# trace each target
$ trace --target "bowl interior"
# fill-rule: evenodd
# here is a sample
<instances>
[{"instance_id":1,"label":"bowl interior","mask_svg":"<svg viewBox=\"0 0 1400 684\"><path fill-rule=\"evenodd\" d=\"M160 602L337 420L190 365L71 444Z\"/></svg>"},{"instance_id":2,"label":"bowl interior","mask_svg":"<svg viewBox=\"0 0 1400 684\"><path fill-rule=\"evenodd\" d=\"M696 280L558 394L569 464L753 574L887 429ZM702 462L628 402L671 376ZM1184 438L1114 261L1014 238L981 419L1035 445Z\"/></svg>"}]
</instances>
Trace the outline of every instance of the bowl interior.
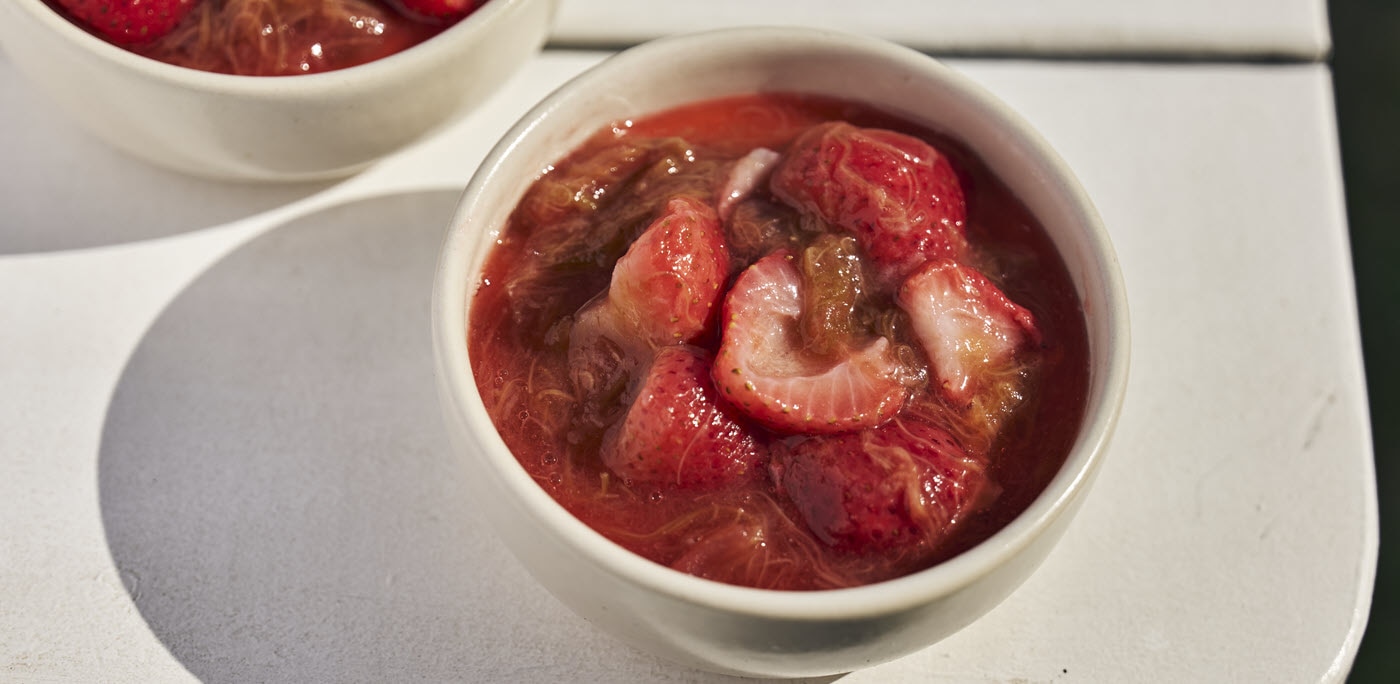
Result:
<instances>
[{"instance_id":1,"label":"bowl interior","mask_svg":"<svg viewBox=\"0 0 1400 684\"><path fill-rule=\"evenodd\" d=\"M434 308L439 359L454 406L480 440L484 457L525 507L559 532L559 539L636 582L674 596L735 612L814 619L873 614L931 600L969 583L1015 554L1067 508L1089 484L1117 415L1127 375L1126 303L1115 257L1097 214L1071 173L1042 139L1012 111L963 77L924 56L881 41L815 31L752 29L665 39L619 54L559 89L521 120L491 153L469 185L445 243ZM542 170L604 125L698 100L759 91L802 92L862 101L909 121L950 134L976 152L1042 222L1067 263L1087 314L1091 367L1088 405L1079 437L1061 469L1037 500L1011 524L973 549L937 566L902 578L856 588L817 592L777 592L736 587L694 578L634 556L578 522L533 482L495 433L472 380L464 339L475 277L515 204Z\"/></svg>"}]
</instances>

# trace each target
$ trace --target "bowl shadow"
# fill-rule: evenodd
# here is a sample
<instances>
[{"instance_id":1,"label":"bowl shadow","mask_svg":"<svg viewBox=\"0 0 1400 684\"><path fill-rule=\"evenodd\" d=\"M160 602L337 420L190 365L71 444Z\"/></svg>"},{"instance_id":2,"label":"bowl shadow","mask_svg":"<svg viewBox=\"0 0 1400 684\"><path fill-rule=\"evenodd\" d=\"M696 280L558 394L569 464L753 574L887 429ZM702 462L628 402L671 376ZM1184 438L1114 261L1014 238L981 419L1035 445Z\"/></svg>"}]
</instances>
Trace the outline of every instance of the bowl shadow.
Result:
<instances>
[{"instance_id":1,"label":"bowl shadow","mask_svg":"<svg viewBox=\"0 0 1400 684\"><path fill-rule=\"evenodd\" d=\"M535 583L493 536L464 495L468 466L450 448L434 390L429 318L429 289L443 229L453 213L457 192L391 195L334 207L272 229L215 264L172 302L142 339L118 382L104 423L98 469L100 505L109 551L134 604L154 635L187 670L204 682L405 681L609 681L620 672L648 672L666 681L726 681L724 677L677 668L617 643L572 614Z\"/></svg>"},{"instance_id":2,"label":"bowl shadow","mask_svg":"<svg viewBox=\"0 0 1400 684\"><path fill-rule=\"evenodd\" d=\"M8 163L0 187L0 255L47 252L113 245L165 237L234 221L291 203L332 186L336 181L273 184L213 181L169 171L124 154L86 133L60 115L36 89L32 88L0 52L0 91L8 94L0 100L0 158Z\"/></svg>"}]
</instances>

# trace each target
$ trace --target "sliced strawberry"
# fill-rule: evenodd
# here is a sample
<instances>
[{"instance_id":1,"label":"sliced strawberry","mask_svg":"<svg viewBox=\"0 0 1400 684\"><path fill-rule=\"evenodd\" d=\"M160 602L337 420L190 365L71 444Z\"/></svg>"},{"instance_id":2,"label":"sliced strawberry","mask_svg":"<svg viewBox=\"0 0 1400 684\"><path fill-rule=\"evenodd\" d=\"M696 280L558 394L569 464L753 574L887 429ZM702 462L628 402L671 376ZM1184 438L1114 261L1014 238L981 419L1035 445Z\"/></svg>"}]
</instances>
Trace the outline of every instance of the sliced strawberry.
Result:
<instances>
[{"instance_id":1,"label":"sliced strawberry","mask_svg":"<svg viewBox=\"0 0 1400 684\"><path fill-rule=\"evenodd\" d=\"M74 19L110 42L120 45L134 45L151 42L171 32L200 0L54 0Z\"/></svg>"},{"instance_id":2,"label":"sliced strawberry","mask_svg":"<svg viewBox=\"0 0 1400 684\"><path fill-rule=\"evenodd\" d=\"M872 259L881 283L892 286L928 259L960 256L967 248L964 225L966 210L964 195L954 169L946 157L920 139L887 130L858 128L844 122L831 122L812 127L798 137L774 171L769 185L776 196L797 208L853 233Z\"/></svg>"},{"instance_id":3,"label":"sliced strawberry","mask_svg":"<svg viewBox=\"0 0 1400 684\"><path fill-rule=\"evenodd\" d=\"M1018 349L1026 342L1039 342L1040 334L1031 312L1013 302L994 284L977 270L948 259L928 263L904 282L897 295L898 304L909 315L913 329L932 364L935 376L946 396L956 401L965 399L979 387L985 385L984 376L999 372L1013 360Z\"/></svg>"},{"instance_id":4,"label":"sliced strawberry","mask_svg":"<svg viewBox=\"0 0 1400 684\"><path fill-rule=\"evenodd\" d=\"M866 552L922 543L932 545L947 536L957 523L987 502L996 491L981 460L967 455L947 432L919 420L900 417L873 429L804 441L789 449L774 453L770 469L773 481L792 502L811 531L825 544L847 551Z\"/></svg>"},{"instance_id":5,"label":"sliced strawberry","mask_svg":"<svg viewBox=\"0 0 1400 684\"><path fill-rule=\"evenodd\" d=\"M717 317L721 295L729 270L729 256L723 233L713 209L698 200L688 197L676 197L667 202L662 213L630 247L614 268L607 297L625 328L655 346L692 341L710 329Z\"/></svg>"},{"instance_id":6,"label":"sliced strawberry","mask_svg":"<svg viewBox=\"0 0 1400 684\"><path fill-rule=\"evenodd\" d=\"M781 157L779 153L770 149L760 147L754 149L734 163L726 177L724 184L717 193L716 206L718 213L722 220L728 221L735 205L752 194L753 190L768 180L773 168Z\"/></svg>"},{"instance_id":7,"label":"sliced strawberry","mask_svg":"<svg viewBox=\"0 0 1400 684\"><path fill-rule=\"evenodd\" d=\"M483 4L486 0L389 0L401 13L410 18L434 23L457 20L470 14Z\"/></svg>"},{"instance_id":8,"label":"sliced strawberry","mask_svg":"<svg viewBox=\"0 0 1400 684\"><path fill-rule=\"evenodd\" d=\"M723 232L712 208L691 197L676 197L667 202L662 212L615 263L606 295L588 302L577 314L572 344L590 343L597 336L607 337L616 345L642 355L650 348L693 341L713 329L729 267L729 255Z\"/></svg>"},{"instance_id":9,"label":"sliced strawberry","mask_svg":"<svg viewBox=\"0 0 1400 684\"><path fill-rule=\"evenodd\" d=\"M615 265L608 290L576 311L569 341L570 372L575 388L590 406L613 407L630 381L649 363L654 348L695 341L713 331L729 266L728 251L714 211L699 200L680 196L669 201L660 216L637 238ZM609 411L602 412L600 420L606 420Z\"/></svg>"},{"instance_id":10,"label":"sliced strawberry","mask_svg":"<svg viewBox=\"0 0 1400 684\"><path fill-rule=\"evenodd\" d=\"M752 418L774 430L787 433L832 433L873 426L884 422L900 410L906 394L898 363L886 338L880 336L861 346L853 345L836 360L806 351L800 327L803 281L789 254L781 251L760 260L741 273L725 298L721 344L714 367L714 379L723 396Z\"/></svg>"},{"instance_id":11,"label":"sliced strawberry","mask_svg":"<svg viewBox=\"0 0 1400 684\"><path fill-rule=\"evenodd\" d=\"M628 481L675 485L684 488L710 488L740 480L758 464L760 450L754 438L719 401L710 377L710 360L702 351L686 345L675 345L659 349L624 418L605 435L601 451L601 459L614 472Z\"/></svg>"}]
</instances>

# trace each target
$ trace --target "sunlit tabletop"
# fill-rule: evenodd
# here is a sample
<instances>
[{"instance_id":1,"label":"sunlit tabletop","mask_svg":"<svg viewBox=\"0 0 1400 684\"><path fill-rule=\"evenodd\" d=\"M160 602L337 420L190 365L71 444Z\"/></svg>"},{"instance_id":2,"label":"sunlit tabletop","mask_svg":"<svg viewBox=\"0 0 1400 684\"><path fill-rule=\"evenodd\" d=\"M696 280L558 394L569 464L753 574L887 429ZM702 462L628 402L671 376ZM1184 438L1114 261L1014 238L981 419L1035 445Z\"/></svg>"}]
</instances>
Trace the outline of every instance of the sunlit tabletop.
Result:
<instances>
[{"instance_id":1,"label":"sunlit tabletop","mask_svg":"<svg viewBox=\"0 0 1400 684\"><path fill-rule=\"evenodd\" d=\"M1316 60L1331 49L1325 0L1022 0L864 0L708 0L704 2L673 0L561 0L556 40L573 45L625 45L671 33L747 25L788 24L867 33L931 51L988 54L1201 57L1220 59L1286 58Z\"/></svg>"},{"instance_id":2,"label":"sunlit tabletop","mask_svg":"<svg viewBox=\"0 0 1400 684\"><path fill-rule=\"evenodd\" d=\"M174 175L125 158L69 126L0 59L0 449L0 682L722 681L634 652L574 616L529 578L461 495L471 469L449 447L433 393L427 295L438 245L460 190L496 139L540 96L610 53L555 47L530 62L499 94L470 116L352 178L322 185L231 185ZM1377 555L1375 483L1328 68L1309 59L1264 63L1074 61L961 57L948 62L1024 113L1076 170L1104 217L1121 258L1132 310L1133 366L1127 402L1105 468L1082 512L1044 566L1000 607L959 634L907 658L845 676L842 682L1011 681L1336 681L1345 675L1364 627ZM583 36L579 0L565 0L560 33Z\"/></svg>"}]
</instances>

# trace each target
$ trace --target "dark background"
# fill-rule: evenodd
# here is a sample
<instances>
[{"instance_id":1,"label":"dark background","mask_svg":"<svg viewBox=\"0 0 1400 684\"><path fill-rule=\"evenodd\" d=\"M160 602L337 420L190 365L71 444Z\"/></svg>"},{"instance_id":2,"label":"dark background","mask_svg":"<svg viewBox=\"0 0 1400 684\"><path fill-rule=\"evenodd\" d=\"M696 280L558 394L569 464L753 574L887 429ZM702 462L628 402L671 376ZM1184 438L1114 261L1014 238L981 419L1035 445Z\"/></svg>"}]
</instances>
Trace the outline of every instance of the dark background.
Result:
<instances>
[{"instance_id":1,"label":"dark background","mask_svg":"<svg viewBox=\"0 0 1400 684\"><path fill-rule=\"evenodd\" d=\"M1400 12L1400 0L1331 0L1329 6L1333 43L1332 62L1346 199L1351 235L1374 442L1382 539L1376 585L1369 624L1349 682L1400 682L1400 554L1400 548L1386 543L1387 531L1400 530L1400 466L1393 457L1400 448L1400 403L1392 390L1400 379L1400 315L1395 314L1400 298L1400 127Z\"/></svg>"}]
</instances>

